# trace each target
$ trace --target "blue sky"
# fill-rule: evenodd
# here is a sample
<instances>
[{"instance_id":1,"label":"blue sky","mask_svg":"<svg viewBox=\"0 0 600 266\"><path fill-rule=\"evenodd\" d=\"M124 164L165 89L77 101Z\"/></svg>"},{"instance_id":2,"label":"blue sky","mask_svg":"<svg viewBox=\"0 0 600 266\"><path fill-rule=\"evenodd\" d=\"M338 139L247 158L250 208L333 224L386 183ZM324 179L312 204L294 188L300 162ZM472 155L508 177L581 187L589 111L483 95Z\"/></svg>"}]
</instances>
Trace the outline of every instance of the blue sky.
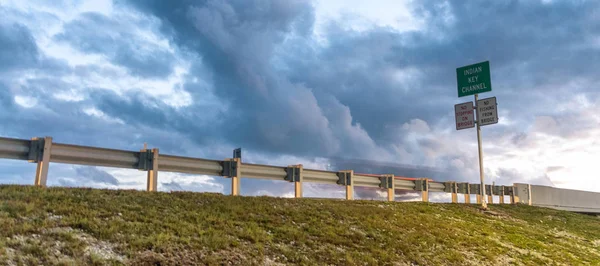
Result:
<instances>
[{"instance_id":1,"label":"blue sky","mask_svg":"<svg viewBox=\"0 0 600 266\"><path fill-rule=\"evenodd\" d=\"M22 1L0 0L0 129L0 136L22 138L51 135L56 142L134 150L139 150L145 142L164 153L216 159L230 158L233 148L243 147L244 161L280 165L304 163L305 167L323 169L354 169L360 172L383 173L448 180L478 182L477 142L475 129L455 131L453 106L473 97L457 98L455 68L489 59L492 71L493 90L479 97L497 97L500 123L482 128L486 181L504 185L520 182L594 191L600 191L595 164L600 158L600 74L600 3L596 1L342 1L260 0L240 1L131 1L127 0L53 1ZM145 173L139 171L51 164L49 185L145 189ZM159 189L205 191L229 193L228 180L220 177L198 176L160 172ZM0 183L32 184L35 165L24 162L0 160ZM242 195L292 196L291 183L244 180ZM341 197L344 193L337 187L306 186L308 196ZM366 198L382 196L365 190L357 196Z\"/></svg>"}]
</instances>

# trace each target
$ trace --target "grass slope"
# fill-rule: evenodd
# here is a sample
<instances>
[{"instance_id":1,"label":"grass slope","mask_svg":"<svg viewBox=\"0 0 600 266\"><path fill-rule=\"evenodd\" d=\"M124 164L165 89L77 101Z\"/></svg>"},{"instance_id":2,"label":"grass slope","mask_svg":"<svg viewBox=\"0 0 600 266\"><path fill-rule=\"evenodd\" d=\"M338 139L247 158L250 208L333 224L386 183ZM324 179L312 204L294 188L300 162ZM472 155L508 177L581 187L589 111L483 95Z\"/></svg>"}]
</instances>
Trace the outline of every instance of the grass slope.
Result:
<instances>
[{"instance_id":1,"label":"grass slope","mask_svg":"<svg viewBox=\"0 0 600 266\"><path fill-rule=\"evenodd\" d=\"M283 199L267 197L235 197L203 193L150 193L138 191L61 188L44 189L28 186L0 186L0 264L7 265L218 265L230 263L236 265L517 265L563 265L600 264L600 219L590 216L528 206L492 205L489 212L483 212L474 205L455 204L393 203L377 201L350 201L311 199Z\"/></svg>"}]
</instances>

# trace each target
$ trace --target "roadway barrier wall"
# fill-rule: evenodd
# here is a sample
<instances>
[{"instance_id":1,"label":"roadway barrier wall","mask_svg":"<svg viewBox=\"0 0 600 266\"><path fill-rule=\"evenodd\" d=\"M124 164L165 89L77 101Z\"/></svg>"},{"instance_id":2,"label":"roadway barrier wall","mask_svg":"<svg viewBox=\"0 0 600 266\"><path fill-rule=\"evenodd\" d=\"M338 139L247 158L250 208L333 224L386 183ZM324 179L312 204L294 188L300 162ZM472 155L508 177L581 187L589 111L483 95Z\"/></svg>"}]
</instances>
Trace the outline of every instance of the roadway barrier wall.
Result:
<instances>
[{"instance_id":1,"label":"roadway barrier wall","mask_svg":"<svg viewBox=\"0 0 600 266\"><path fill-rule=\"evenodd\" d=\"M600 213L600 193L585 191L559 188L547 186L525 184L521 183L516 183L515 186L517 190L516 194L518 198L518 202L534 206L551 208L555 209L585 213Z\"/></svg>"}]
</instances>

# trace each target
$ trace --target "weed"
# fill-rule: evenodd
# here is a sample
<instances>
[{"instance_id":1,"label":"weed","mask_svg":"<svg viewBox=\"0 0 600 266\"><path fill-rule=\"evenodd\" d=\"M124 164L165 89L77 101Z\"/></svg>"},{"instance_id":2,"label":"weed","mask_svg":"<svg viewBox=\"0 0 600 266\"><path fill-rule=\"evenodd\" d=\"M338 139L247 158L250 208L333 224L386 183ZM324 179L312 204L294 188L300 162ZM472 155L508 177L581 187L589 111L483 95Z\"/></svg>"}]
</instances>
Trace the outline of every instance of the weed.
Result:
<instances>
[{"instance_id":1,"label":"weed","mask_svg":"<svg viewBox=\"0 0 600 266\"><path fill-rule=\"evenodd\" d=\"M565 264L570 265L599 264L600 220L594 217L562 211L518 205L490 205L490 212L483 212L475 205L456 204L390 203L375 201L349 201L314 199L286 199L263 197L235 197L216 194L179 192L173 193L76 188L43 188L10 185L0 187L0 264L89 265L169 265L173 264L200 265L230 264L237 265L320 265L324 264L343 265L446 265Z\"/></svg>"}]
</instances>

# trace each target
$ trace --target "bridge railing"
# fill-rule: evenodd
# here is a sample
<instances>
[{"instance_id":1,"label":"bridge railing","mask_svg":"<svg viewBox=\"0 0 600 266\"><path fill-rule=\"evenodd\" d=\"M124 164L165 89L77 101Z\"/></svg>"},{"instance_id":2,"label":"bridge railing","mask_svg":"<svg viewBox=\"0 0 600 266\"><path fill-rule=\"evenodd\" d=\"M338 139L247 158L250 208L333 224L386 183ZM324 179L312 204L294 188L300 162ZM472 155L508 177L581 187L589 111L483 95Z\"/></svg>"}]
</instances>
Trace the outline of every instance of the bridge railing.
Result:
<instances>
[{"instance_id":1,"label":"bridge railing","mask_svg":"<svg viewBox=\"0 0 600 266\"><path fill-rule=\"evenodd\" d=\"M443 192L452 194L452 202L458 203L458 194L463 194L465 198L464 203L470 203L470 195L477 195L477 204L482 201L480 184L473 184L462 182L439 182L426 178L411 178L396 176L392 174L368 174L356 173L351 169L340 171L327 171L312 169L306 169L301 165L275 166L244 163L238 158L227 158L223 160L216 160L160 154L158 148L131 151L57 143L53 143L51 136L29 140L6 138L0 138L0 158L20 160L26 160L37 165L34 181L34 185L45 187L47 182L48 169L51 162L68 164L110 167L128 169L135 169L147 172L147 191L157 191L158 171L204 175L219 176L231 179L231 187L232 195L240 195L240 178L248 178L287 181L295 185L295 197L299 198L303 196L302 189L302 183L314 183L338 185L346 187L346 199L350 200L354 199L354 187L360 187L379 188L387 191L387 198L390 202L395 200L398 192L405 191L415 191L421 193L423 202L429 201L429 192ZM499 196L499 203L504 203L505 196L509 196L512 204L519 202L515 186L498 186L486 185L487 201L493 204L493 196Z\"/></svg>"}]
</instances>

